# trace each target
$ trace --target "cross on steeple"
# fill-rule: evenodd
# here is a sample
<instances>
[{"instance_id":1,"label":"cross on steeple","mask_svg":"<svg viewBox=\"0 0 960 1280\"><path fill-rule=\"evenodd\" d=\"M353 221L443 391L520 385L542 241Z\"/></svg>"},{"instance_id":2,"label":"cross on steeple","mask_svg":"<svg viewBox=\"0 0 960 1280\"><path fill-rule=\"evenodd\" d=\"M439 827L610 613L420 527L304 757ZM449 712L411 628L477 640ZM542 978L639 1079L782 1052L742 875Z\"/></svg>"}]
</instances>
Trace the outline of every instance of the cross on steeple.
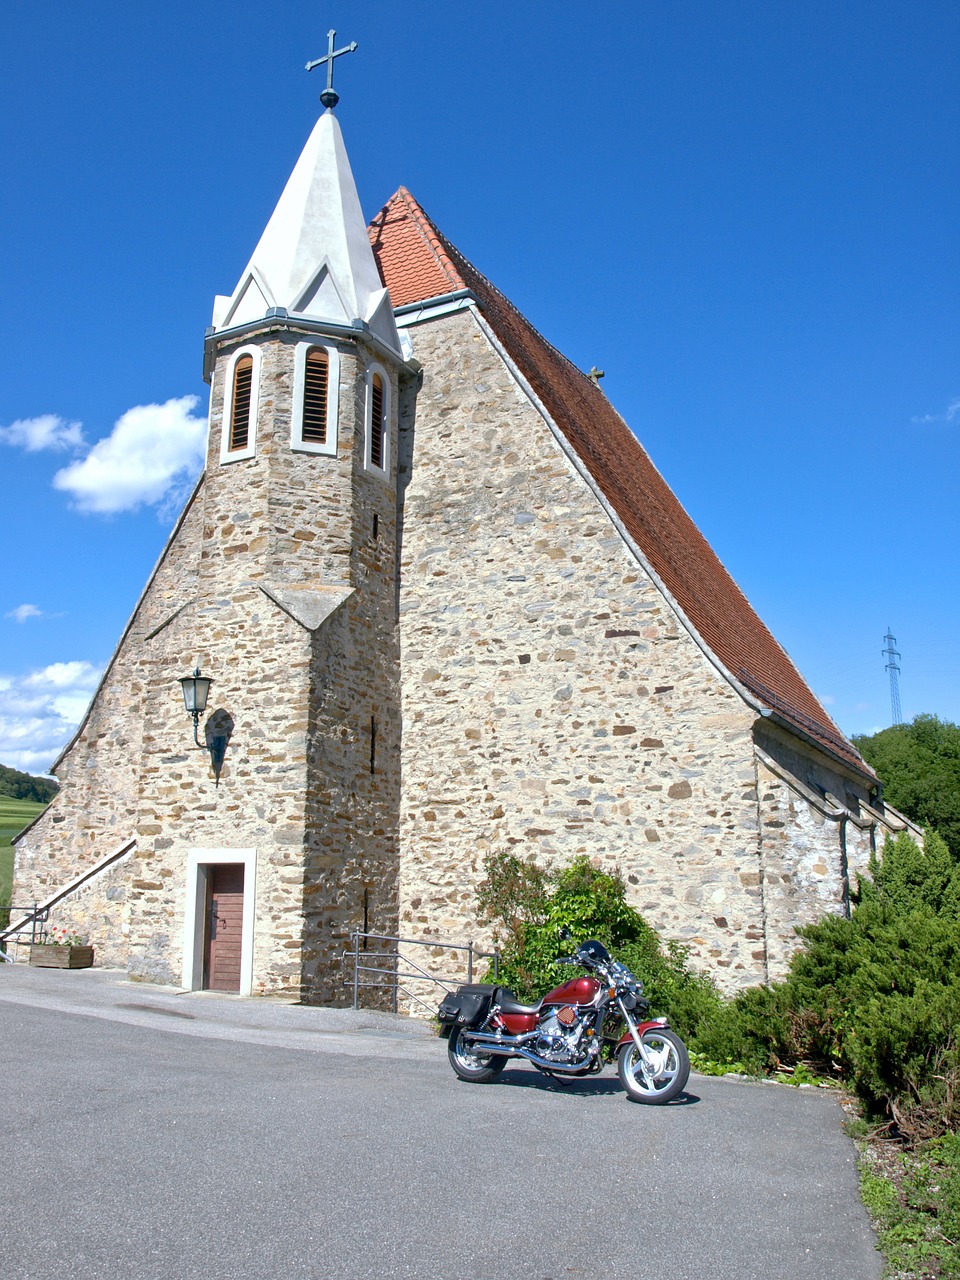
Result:
<instances>
[{"instance_id":1,"label":"cross on steeple","mask_svg":"<svg viewBox=\"0 0 960 1280\"><path fill-rule=\"evenodd\" d=\"M338 50L334 49L336 31L331 29L328 33L328 51L326 55L313 61L307 63L305 68L308 72L324 63L327 63L327 86L320 96L320 101L325 108L333 109L339 101L339 95L333 90L333 75L334 59L338 56L355 51L358 47L356 40Z\"/></svg>"}]
</instances>

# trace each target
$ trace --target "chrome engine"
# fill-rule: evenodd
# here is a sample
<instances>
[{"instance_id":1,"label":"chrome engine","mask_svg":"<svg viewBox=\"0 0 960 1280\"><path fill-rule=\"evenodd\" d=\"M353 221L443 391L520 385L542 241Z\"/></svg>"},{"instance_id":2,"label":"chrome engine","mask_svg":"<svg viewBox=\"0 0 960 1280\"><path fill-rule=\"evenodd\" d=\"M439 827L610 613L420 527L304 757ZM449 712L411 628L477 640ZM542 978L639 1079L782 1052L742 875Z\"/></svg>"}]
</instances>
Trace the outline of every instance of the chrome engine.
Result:
<instances>
[{"instance_id":1,"label":"chrome engine","mask_svg":"<svg viewBox=\"0 0 960 1280\"><path fill-rule=\"evenodd\" d=\"M581 1044L585 1027L584 1018L571 1006L565 1006L555 1011L551 1011L541 1018L537 1029L538 1035L533 1047L538 1056L544 1059L565 1063L574 1062L584 1058L587 1048Z\"/></svg>"}]
</instances>

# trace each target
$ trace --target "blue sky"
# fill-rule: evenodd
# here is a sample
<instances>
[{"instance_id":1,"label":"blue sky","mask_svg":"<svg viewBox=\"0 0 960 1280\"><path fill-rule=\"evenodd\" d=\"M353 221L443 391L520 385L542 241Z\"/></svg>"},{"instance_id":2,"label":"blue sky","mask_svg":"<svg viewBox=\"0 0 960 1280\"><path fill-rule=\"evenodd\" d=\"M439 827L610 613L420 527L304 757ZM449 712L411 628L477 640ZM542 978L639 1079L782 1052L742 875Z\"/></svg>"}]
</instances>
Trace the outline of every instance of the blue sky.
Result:
<instances>
[{"instance_id":1,"label":"blue sky","mask_svg":"<svg viewBox=\"0 0 960 1280\"><path fill-rule=\"evenodd\" d=\"M960 358L960 95L956 94L960 16L955 0L608 2L593 8L532 0L522 4L221 2L144 5L15 0L4 9L5 73L0 85L1 219L5 305L0 312L0 462L6 511L0 555L0 762L42 771L69 736L124 626L199 464L206 407L200 352L215 293L231 293L319 111L320 74L302 66L325 51L328 28L361 47L338 64L339 115L365 212L372 214L404 183L449 237L578 365L606 370L603 386L759 612L846 732L871 732L891 720L882 636L890 625L901 649L904 717L926 710L960 722Z\"/></svg>"}]
</instances>

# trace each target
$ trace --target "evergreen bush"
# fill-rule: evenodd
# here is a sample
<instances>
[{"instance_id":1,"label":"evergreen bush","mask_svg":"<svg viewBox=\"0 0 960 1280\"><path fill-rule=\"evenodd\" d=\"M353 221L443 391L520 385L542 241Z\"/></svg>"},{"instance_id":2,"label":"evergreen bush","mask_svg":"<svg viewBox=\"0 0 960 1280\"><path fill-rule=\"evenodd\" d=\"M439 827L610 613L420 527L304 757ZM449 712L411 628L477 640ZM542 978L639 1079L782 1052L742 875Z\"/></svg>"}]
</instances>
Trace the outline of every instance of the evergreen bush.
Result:
<instances>
[{"instance_id":1,"label":"evergreen bush","mask_svg":"<svg viewBox=\"0 0 960 1280\"><path fill-rule=\"evenodd\" d=\"M960 1124L960 867L936 833L927 832L922 850L904 833L886 843L882 856L871 860L870 877L860 881L851 918L831 916L797 931L803 944L793 956L786 979L767 988L753 988L738 995L714 1024L700 1028L700 1049L713 1057L726 1053L771 1070L786 1064L809 1063L822 1072L836 1071L855 1089L870 1116L895 1123L904 1137L919 1138L946 1132Z\"/></svg>"}]
</instances>

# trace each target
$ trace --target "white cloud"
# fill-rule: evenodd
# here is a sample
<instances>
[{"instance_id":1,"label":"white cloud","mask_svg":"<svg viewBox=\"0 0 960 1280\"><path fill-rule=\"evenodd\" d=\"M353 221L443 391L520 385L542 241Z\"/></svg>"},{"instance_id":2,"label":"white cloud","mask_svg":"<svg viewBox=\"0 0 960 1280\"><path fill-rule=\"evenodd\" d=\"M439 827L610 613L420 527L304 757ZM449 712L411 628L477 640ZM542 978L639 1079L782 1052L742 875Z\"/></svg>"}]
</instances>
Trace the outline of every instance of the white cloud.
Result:
<instances>
[{"instance_id":1,"label":"white cloud","mask_svg":"<svg viewBox=\"0 0 960 1280\"><path fill-rule=\"evenodd\" d=\"M0 427L0 443L22 448L29 452L48 450L62 451L81 447L84 442L81 423L67 421L55 415L47 415L14 421L9 427Z\"/></svg>"},{"instance_id":2,"label":"white cloud","mask_svg":"<svg viewBox=\"0 0 960 1280\"><path fill-rule=\"evenodd\" d=\"M30 772L46 772L72 736L84 715L103 670L86 661L57 662L22 676L0 675L0 763Z\"/></svg>"},{"instance_id":3,"label":"white cloud","mask_svg":"<svg viewBox=\"0 0 960 1280\"><path fill-rule=\"evenodd\" d=\"M55 487L72 495L76 507L80 512L109 514L138 509L142 505L172 504L182 497L201 471L205 456L207 424L205 418L192 416L199 399L191 395L158 404L135 406L122 415L109 436L97 442L85 456L57 472L54 478Z\"/></svg>"},{"instance_id":4,"label":"white cloud","mask_svg":"<svg viewBox=\"0 0 960 1280\"><path fill-rule=\"evenodd\" d=\"M922 424L938 422L951 423L960 420L960 396L951 401L946 410L940 414L931 414L913 417L911 421L915 424Z\"/></svg>"},{"instance_id":5,"label":"white cloud","mask_svg":"<svg viewBox=\"0 0 960 1280\"><path fill-rule=\"evenodd\" d=\"M22 624L29 618L43 616L42 611L33 604L25 603L8 612L5 616L13 619L17 622Z\"/></svg>"},{"instance_id":6,"label":"white cloud","mask_svg":"<svg viewBox=\"0 0 960 1280\"><path fill-rule=\"evenodd\" d=\"M23 679L23 684L28 687L58 689L80 687L92 690L99 680L100 669L85 661L54 663L32 673Z\"/></svg>"}]
</instances>

